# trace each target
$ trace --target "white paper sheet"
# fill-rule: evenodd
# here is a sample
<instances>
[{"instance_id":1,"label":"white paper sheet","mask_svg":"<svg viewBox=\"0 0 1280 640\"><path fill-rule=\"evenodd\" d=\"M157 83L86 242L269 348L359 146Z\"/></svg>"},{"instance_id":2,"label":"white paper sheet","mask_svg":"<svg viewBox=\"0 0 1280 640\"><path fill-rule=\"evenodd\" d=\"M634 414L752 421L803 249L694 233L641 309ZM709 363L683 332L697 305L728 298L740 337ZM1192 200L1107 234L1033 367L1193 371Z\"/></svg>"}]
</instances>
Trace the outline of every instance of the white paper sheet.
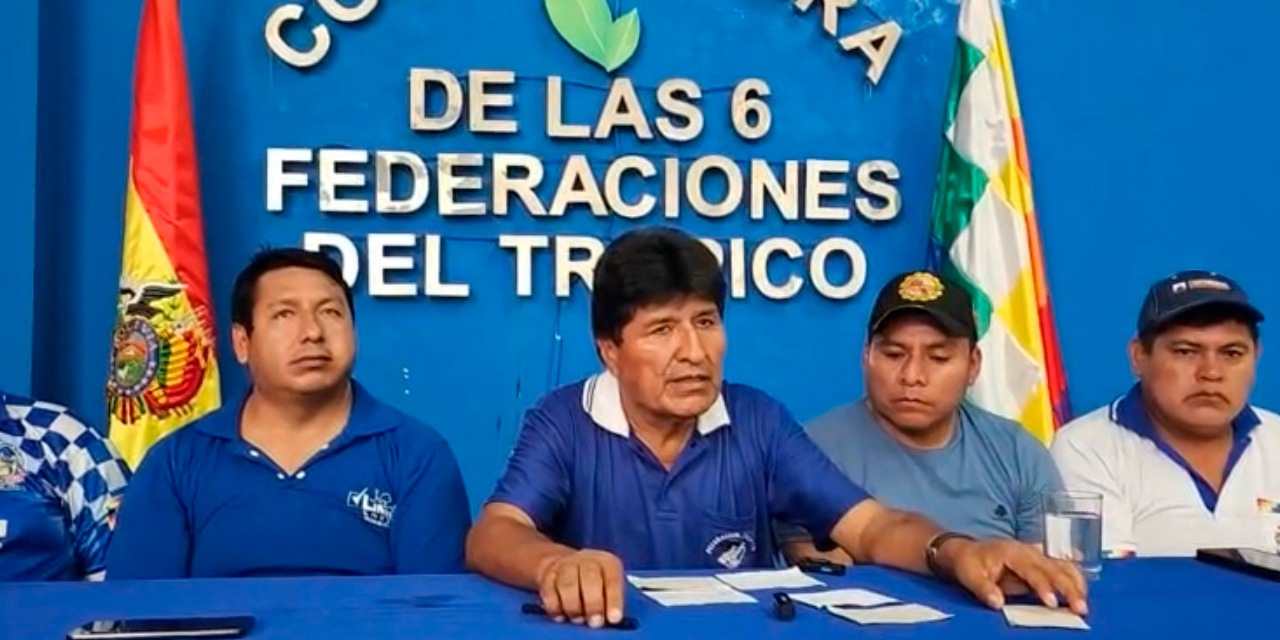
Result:
<instances>
[{"instance_id":1,"label":"white paper sheet","mask_svg":"<svg viewBox=\"0 0 1280 640\"><path fill-rule=\"evenodd\" d=\"M749 595L726 587L720 590L666 591L662 590L648 591L644 592L646 596L667 607L682 606L694 606L716 604L756 603L756 599Z\"/></svg>"},{"instance_id":2,"label":"white paper sheet","mask_svg":"<svg viewBox=\"0 0 1280 640\"><path fill-rule=\"evenodd\" d=\"M1065 608L1052 608L1036 605L1007 605L1002 609L1006 619L1011 626L1028 627L1049 627L1087 630L1091 628L1080 616Z\"/></svg>"},{"instance_id":3,"label":"white paper sheet","mask_svg":"<svg viewBox=\"0 0 1280 640\"><path fill-rule=\"evenodd\" d=\"M628 576L628 582L648 597L664 606L689 606L734 603L755 603L756 599L731 587L712 576L685 576L651 577Z\"/></svg>"},{"instance_id":4,"label":"white paper sheet","mask_svg":"<svg viewBox=\"0 0 1280 640\"><path fill-rule=\"evenodd\" d=\"M855 608L827 607L826 610L835 615L863 625L884 624L915 624L939 621L948 619L954 616L926 606L917 604L901 604L872 608Z\"/></svg>"},{"instance_id":5,"label":"white paper sheet","mask_svg":"<svg viewBox=\"0 0 1280 640\"><path fill-rule=\"evenodd\" d=\"M688 576L652 577L628 576L629 583L638 589L645 591L656 590L699 591L720 591L728 587L713 576Z\"/></svg>"},{"instance_id":6,"label":"white paper sheet","mask_svg":"<svg viewBox=\"0 0 1280 640\"><path fill-rule=\"evenodd\" d=\"M756 571L717 574L716 578L734 588L746 591L768 589L799 589L825 585L821 582L804 573L797 566L789 569Z\"/></svg>"},{"instance_id":7,"label":"white paper sheet","mask_svg":"<svg viewBox=\"0 0 1280 640\"><path fill-rule=\"evenodd\" d=\"M825 591L801 593L788 593L792 600L817 608L832 606L861 607L871 607L900 602L897 599L864 589L853 588Z\"/></svg>"}]
</instances>

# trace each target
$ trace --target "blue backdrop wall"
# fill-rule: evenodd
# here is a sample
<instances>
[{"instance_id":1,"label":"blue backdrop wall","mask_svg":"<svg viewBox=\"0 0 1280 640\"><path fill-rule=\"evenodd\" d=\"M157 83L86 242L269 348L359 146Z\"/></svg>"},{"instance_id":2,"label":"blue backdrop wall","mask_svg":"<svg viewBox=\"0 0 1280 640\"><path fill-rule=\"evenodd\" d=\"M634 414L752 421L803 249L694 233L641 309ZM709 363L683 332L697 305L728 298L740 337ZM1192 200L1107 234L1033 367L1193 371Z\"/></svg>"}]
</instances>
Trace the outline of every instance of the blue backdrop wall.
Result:
<instances>
[{"instance_id":1,"label":"blue backdrop wall","mask_svg":"<svg viewBox=\"0 0 1280 640\"><path fill-rule=\"evenodd\" d=\"M537 219L517 207L504 217L445 219L436 214L437 184L426 207L410 215L325 215L318 210L315 165L302 168L312 186L287 192L282 212L267 211L266 148L408 149L430 160L439 152L528 153L543 159L548 177L537 193L549 204L565 157L585 153L598 177L617 154L696 157L719 153L741 162L817 159L894 162L902 209L892 221L873 223L855 213L842 222L784 221L771 209L757 222L741 211L710 221L683 208L676 222L709 239L743 238L748 253L766 237L795 237L807 252L826 237L851 237L866 254L865 286L849 300L826 300L807 281L795 298L765 299L748 278L745 297L731 302L729 377L771 390L804 419L860 393L858 354L870 298L892 273L922 264L957 8L953 0L866 0L840 17L841 34L892 18L905 32L878 86L865 81L866 60L842 53L821 27L820 7L799 15L781 0L611 0L616 14L638 7L643 33L635 57L612 75L632 79L648 107L658 84L670 77L689 77L704 89L705 131L694 141L678 145L621 133L599 141L549 140L544 131L543 95L549 74L564 77L566 119L592 123L611 77L562 44L537 0L384 1L367 20L353 26L335 22L309 3L302 23L286 32L289 41L304 47L311 24L328 24L334 46L322 63L303 72L274 59L263 42L264 21L283 0L185 0L183 18L201 164L207 239L221 339L226 334L228 289L237 269L261 244L299 244L307 231L340 232L362 247L369 233L438 234L444 238L443 280L469 283L468 298L370 298L364 268L357 283L360 342L357 376L382 397L438 427L458 452L474 504L485 498L514 438L521 410L540 393L595 370L582 284L566 299L552 295L553 263L543 251L534 261L531 297L517 297L512 253L496 246L498 234L610 236L637 223L573 209L556 220ZM1130 383L1123 348L1148 281L1178 268L1212 268L1238 276L1266 309L1280 309L1280 290L1271 267L1272 183L1280 168L1272 63L1266 47L1280 4L1238 0L1207 4L1133 0L1086 7L1061 0L1020 0L1004 5L1072 401L1078 411L1102 403ZM0 62L0 173L6 241L0 264L9 305L0 322L0 386L65 403L99 423L106 419L103 397L118 266L137 0L14 0L0 29L10 55ZM515 108L495 111L521 122L517 134L471 134L463 124L444 134L409 130L407 79L412 68L511 70L517 75ZM730 127L726 108L733 83L754 76L770 83L773 126L763 140L744 142ZM399 251L414 267L387 277L394 282L423 282L424 240ZM1272 361L1265 358L1256 395L1265 404L1280 390ZM232 399L245 381L221 341L225 390ZM776 258L769 269L776 282L792 272L809 280L805 262ZM343 197L373 200L371 188L343 190ZM849 270L833 259L831 278L840 283ZM852 180L844 204L863 193ZM493 192L487 177L476 201Z\"/></svg>"}]
</instances>

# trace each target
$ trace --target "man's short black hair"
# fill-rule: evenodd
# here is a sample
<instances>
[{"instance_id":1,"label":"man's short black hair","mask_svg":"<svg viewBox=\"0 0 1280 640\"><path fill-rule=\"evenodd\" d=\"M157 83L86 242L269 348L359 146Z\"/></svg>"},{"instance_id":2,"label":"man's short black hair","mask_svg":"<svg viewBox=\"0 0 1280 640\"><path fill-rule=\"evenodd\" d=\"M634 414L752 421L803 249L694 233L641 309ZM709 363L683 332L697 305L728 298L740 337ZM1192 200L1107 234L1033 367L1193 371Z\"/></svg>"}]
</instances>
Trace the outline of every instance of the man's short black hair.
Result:
<instances>
[{"instance_id":1,"label":"man's short black hair","mask_svg":"<svg viewBox=\"0 0 1280 640\"><path fill-rule=\"evenodd\" d=\"M685 297L703 298L714 303L720 314L724 312L726 285L720 265L711 250L700 241L682 231L667 227L648 227L627 232L615 239L604 252L596 265L593 280L591 303L592 334L598 339L620 341L623 328L640 308L656 304L661 304Z\"/></svg>"},{"instance_id":2,"label":"man's short black hair","mask_svg":"<svg viewBox=\"0 0 1280 640\"><path fill-rule=\"evenodd\" d=\"M342 289L353 321L355 314L352 291L343 278L341 267L327 254L295 247L267 248L257 253L238 274L233 285L231 303L231 323L243 326L248 332L253 330L253 312L256 301L256 288L259 280L266 274L273 271L293 267L315 270L327 276Z\"/></svg>"},{"instance_id":3,"label":"man's short black hair","mask_svg":"<svg viewBox=\"0 0 1280 640\"><path fill-rule=\"evenodd\" d=\"M1239 322L1247 327L1254 343L1258 342L1260 331L1257 317L1246 309L1230 304L1208 304L1192 308L1138 334L1139 341L1144 351L1150 352L1156 339L1161 335L1173 329L1183 327L1204 328L1227 322Z\"/></svg>"}]
</instances>

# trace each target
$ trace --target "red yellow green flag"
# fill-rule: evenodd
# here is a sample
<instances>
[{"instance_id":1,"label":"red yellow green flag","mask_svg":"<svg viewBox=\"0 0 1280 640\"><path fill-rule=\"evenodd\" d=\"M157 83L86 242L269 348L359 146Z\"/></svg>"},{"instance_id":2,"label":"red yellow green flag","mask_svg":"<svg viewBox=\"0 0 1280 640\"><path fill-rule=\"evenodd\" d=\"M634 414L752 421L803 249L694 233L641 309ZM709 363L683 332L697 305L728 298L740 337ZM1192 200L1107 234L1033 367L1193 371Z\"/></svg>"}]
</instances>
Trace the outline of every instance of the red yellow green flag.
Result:
<instances>
[{"instance_id":1,"label":"red yellow green flag","mask_svg":"<svg viewBox=\"0 0 1280 640\"><path fill-rule=\"evenodd\" d=\"M969 392L977 405L1018 422L1047 445L1071 415L1066 378L1058 343L1032 189L1030 164L1000 0L962 0L957 25L957 41L945 114L943 153L933 201L929 264L966 286L974 299L983 359L980 375Z\"/></svg>"},{"instance_id":2,"label":"red yellow green flag","mask_svg":"<svg viewBox=\"0 0 1280 640\"><path fill-rule=\"evenodd\" d=\"M109 375L106 387L109 416L109 438L132 467L136 467L150 446L163 436L218 408L221 401L215 346L215 332L204 243L194 135L177 0L144 0L135 61L133 106L120 278Z\"/></svg>"}]
</instances>

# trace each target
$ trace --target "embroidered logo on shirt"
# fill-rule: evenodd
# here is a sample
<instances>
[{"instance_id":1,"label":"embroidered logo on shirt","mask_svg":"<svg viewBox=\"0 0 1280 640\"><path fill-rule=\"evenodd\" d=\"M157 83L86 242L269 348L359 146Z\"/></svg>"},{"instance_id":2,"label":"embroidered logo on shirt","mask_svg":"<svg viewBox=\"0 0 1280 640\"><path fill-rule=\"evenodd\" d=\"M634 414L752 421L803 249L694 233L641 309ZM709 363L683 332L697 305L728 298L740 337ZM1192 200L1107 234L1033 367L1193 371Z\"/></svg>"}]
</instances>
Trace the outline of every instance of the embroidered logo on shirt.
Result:
<instances>
[{"instance_id":1,"label":"embroidered logo on shirt","mask_svg":"<svg viewBox=\"0 0 1280 640\"><path fill-rule=\"evenodd\" d=\"M22 484L25 479L25 475L22 457L19 451L7 444L0 444L0 490L17 490Z\"/></svg>"},{"instance_id":2,"label":"embroidered logo on shirt","mask_svg":"<svg viewBox=\"0 0 1280 640\"><path fill-rule=\"evenodd\" d=\"M748 554L755 550L755 543L754 538L750 533L742 532L732 532L719 535L712 539L705 549L706 553L722 566L729 569L735 569L739 567Z\"/></svg>"},{"instance_id":3,"label":"embroidered logo on shirt","mask_svg":"<svg viewBox=\"0 0 1280 640\"><path fill-rule=\"evenodd\" d=\"M1258 513L1263 516L1270 516L1280 514L1280 502L1263 497L1256 497L1256 504ZM1276 526L1271 531L1271 541L1276 547L1280 548L1280 526Z\"/></svg>"},{"instance_id":4,"label":"embroidered logo on shirt","mask_svg":"<svg viewBox=\"0 0 1280 640\"><path fill-rule=\"evenodd\" d=\"M385 528L389 528L394 514L395 506L389 493L370 488L365 488L358 491L349 492L347 498L347 506L355 508L359 510L364 521L373 525Z\"/></svg>"}]
</instances>

